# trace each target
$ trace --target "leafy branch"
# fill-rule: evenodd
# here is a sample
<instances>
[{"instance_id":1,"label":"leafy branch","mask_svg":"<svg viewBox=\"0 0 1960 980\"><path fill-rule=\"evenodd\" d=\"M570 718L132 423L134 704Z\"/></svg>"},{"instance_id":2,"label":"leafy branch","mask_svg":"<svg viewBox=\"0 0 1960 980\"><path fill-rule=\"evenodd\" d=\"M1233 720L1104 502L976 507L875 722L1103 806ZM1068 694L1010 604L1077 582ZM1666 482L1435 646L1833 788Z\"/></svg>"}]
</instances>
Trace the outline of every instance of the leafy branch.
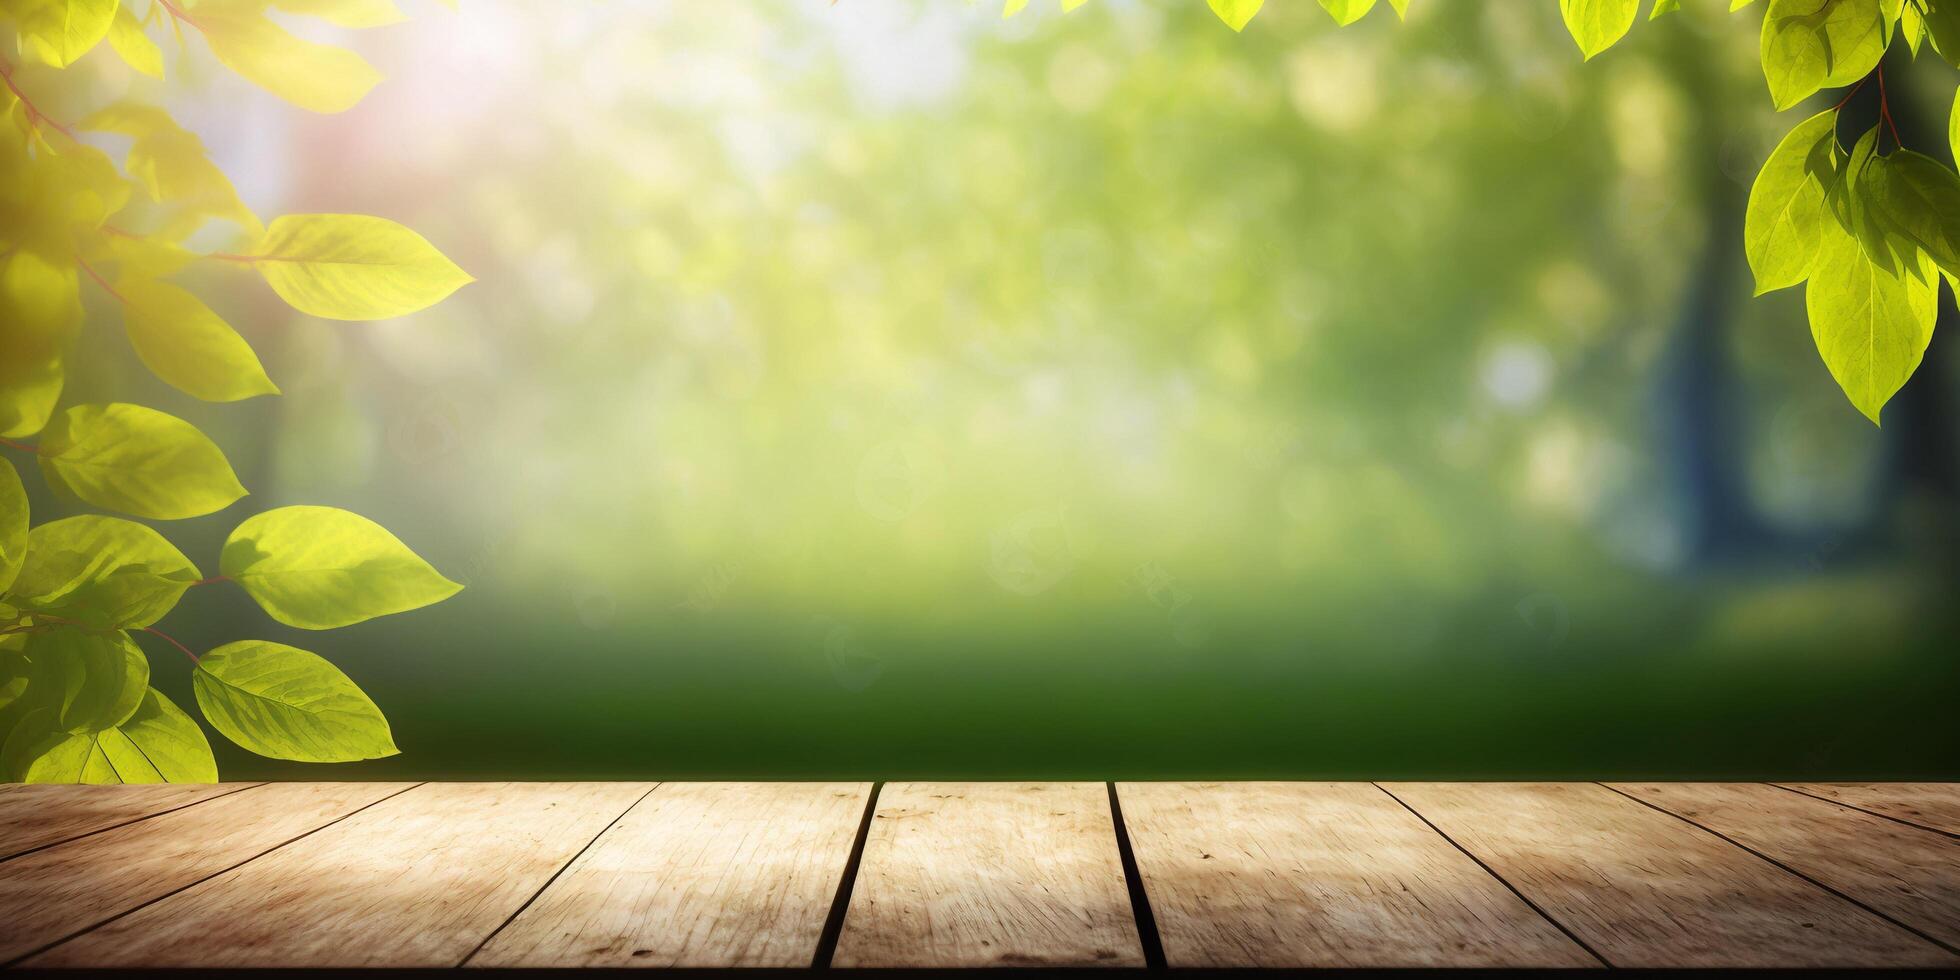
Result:
<instances>
[{"instance_id":1,"label":"leafy branch","mask_svg":"<svg viewBox=\"0 0 1960 980\"><path fill-rule=\"evenodd\" d=\"M157 521L196 517L225 509L246 495L221 448L183 419L133 403L61 404L83 311L79 293L84 276L116 301L132 348L156 376L200 401L226 402L279 393L247 342L196 295L170 280L199 257L249 267L290 307L323 319L368 320L410 315L473 280L420 235L383 217L339 214L286 215L262 224L198 140L158 107L124 99L70 123L53 118L29 97L22 66L0 59L0 364L0 446L30 455L53 491L97 508ZM218 776L209 744L197 723L149 685L149 664L131 634L153 635L186 655L204 721L244 748L272 758L324 762L377 758L397 752L385 716L345 674L311 652L251 639L199 653L155 625L190 587L236 584L276 621L301 629L330 629L439 602L460 589L379 525L340 509L296 505L241 520L224 544L218 574L206 576L154 528L121 518L88 514L31 526L26 491L12 462L0 459L0 777L37 782L210 781ZM358 103L380 76L355 52L297 39L267 15L274 9L356 29L401 21L392 0L153 0L139 19L128 0L0 0L0 20L35 71L66 68L103 45L143 75L164 77L164 53L146 32L167 22L185 58L187 26L221 64L304 109L335 113ZM199 256L182 243L213 221L232 225L242 246ZM80 133L108 133L130 141L120 166Z\"/></svg>"},{"instance_id":2,"label":"leafy branch","mask_svg":"<svg viewBox=\"0 0 1960 980\"><path fill-rule=\"evenodd\" d=\"M1759 294L1804 283L1812 337L1827 369L1856 408L1877 425L1882 409L1919 367L1934 328L1942 279L1960 293L1960 174L1950 165L1906 147L1892 113L1881 61L1896 42L1916 56L1925 45L1953 67L1960 68L1960 0L1769 0L1761 7L1760 59L1770 96L1778 111L1791 109L1827 89L1849 88L1834 107L1795 126L1766 161L1751 190L1744 228L1745 248ZM1590 61L1627 37L1638 20L1642 0L1558 0L1559 12L1583 59ZM1876 115L1847 141L1838 139L1847 103L1874 78L1878 92ZM1207 0L1212 11L1233 31L1242 31L1264 7L1264 0ZM1374 9L1377 0L1318 0L1340 26L1355 23ZM1682 0L1650 0L1649 21L1680 10ZM1960 98L1956 98L1950 141L1960 147ZM1027 7L1027 0L1004 0L1003 16L1013 16ZM1757 0L1729 0L1731 13L1755 7ZM1399 19L1407 15L1408 0L1387 0ZM1879 129L1891 137L1890 149L1879 147ZM1059 0L1064 13L1085 0Z\"/></svg>"}]
</instances>

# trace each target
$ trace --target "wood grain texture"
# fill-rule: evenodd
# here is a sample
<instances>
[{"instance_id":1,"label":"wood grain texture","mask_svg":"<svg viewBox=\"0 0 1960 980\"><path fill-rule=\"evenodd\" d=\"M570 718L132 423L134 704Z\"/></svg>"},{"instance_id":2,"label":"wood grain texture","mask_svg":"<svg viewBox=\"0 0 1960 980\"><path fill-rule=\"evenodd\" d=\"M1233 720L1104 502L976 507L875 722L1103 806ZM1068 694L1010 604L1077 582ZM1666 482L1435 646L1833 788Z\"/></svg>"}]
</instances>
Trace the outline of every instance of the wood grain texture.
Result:
<instances>
[{"instance_id":1,"label":"wood grain texture","mask_svg":"<svg viewBox=\"0 0 1960 980\"><path fill-rule=\"evenodd\" d=\"M1602 965L1452 844L1371 783L1124 783L1117 786L1124 819L1169 965L1173 967L1589 967Z\"/></svg>"},{"instance_id":2,"label":"wood grain texture","mask_svg":"<svg viewBox=\"0 0 1960 980\"><path fill-rule=\"evenodd\" d=\"M1949 834L1960 835L1960 783L1783 783L1778 785Z\"/></svg>"},{"instance_id":3,"label":"wood grain texture","mask_svg":"<svg viewBox=\"0 0 1960 980\"><path fill-rule=\"evenodd\" d=\"M30 850L234 792L256 784L249 783L222 784L169 784L122 786L33 785L0 784L0 859Z\"/></svg>"},{"instance_id":4,"label":"wood grain texture","mask_svg":"<svg viewBox=\"0 0 1960 980\"><path fill-rule=\"evenodd\" d=\"M1952 966L1960 960L1943 949L1711 834L1594 784L1387 783L1385 787L1413 807L1616 966L1737 967Z\"/></svg>"},{"instance_id":5,"label":"wood grain texture","mask_svg":"<svg viewBox=\"0 0 1960 980\"><path fill-rule=\"evenodd\" d=\"M650 787L642 783L444 783L418 786L271 853L89 932L23 962L27 966L196 966L319 967L340 966L445 967L457 965Z\"/></svg>"},{"instance_id":6,"label":"wood grain texture","mask_svg":"<svg viewBox=\"0 0 1960 980\"><path fill-rule=\"evenodd\" d=\"M899 783L882 788L832 965L840 967L934 967L1076 965L1143 966L1144 961L1124 877L1104 783Z\"/></svg>"},{"instance_id":7,"label":"wood grain texture","mask_svg":"<svg viewBox=\"0 0 1960 980\"><path fill-rule=\"evenodd\" d=\"M1702 825L1951 946L1960 946L1960 840L1763 784L1641 783L1613 787Z\"/></svg>"},{"instance_id":8,"label":"wood grain texture","mask_svg":"<svg viewBox=\"0 0 1960 980\"><path fill-rule=\"evenodd\" d=\"M360 808L406 788L406 784L292 783L259 786L34 852L0 864L0 963L7 962L252 858Z\"/></svg>"},{"instance_id":9,"label":"wood grain texture","mask_svg":"<svg viewBox=\"0 0 1960 980\"><path fill-rule=\"evenodd\" d=\"M536 900L468 962L472 966L571 967L809 967L849 857L871 788L869 783L663 783L585 850Z\"/></svg>"}]
</instances>

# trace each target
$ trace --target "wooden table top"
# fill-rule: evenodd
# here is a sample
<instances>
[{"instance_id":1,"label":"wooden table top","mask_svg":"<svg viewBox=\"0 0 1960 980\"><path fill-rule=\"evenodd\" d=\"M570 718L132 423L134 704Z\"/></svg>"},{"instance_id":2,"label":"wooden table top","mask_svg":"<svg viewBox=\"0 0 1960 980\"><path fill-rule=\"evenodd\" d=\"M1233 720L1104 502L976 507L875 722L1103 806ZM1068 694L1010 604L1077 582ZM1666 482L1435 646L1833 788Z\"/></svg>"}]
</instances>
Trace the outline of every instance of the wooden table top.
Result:
<instances>
[{"instance_id":1,"label":"wooden table top","mask_svg":"<svg viewBox=\"0 0 1960 980\"><path fill-rule=\"evenodd\" d=\"M1960 966L1960 784L1233 782L1173 783L563 783L288 783L105 787L0 786L0 963L29 967L431 967L435 966L934 967L1029 965L1128 967L1681 967Z\"/></svg>"}]
</instances>

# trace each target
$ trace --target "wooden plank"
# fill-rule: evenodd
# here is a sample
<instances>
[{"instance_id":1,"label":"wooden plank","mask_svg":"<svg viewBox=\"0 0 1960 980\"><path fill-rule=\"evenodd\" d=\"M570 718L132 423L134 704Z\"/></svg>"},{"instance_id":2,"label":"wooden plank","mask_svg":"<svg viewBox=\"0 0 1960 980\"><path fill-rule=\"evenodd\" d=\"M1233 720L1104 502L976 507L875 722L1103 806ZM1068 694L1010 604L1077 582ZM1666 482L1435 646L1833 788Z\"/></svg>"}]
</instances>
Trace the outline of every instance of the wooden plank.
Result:
<instances>
[{"instance_id":1,"label":"wooden plank","mask_svg":"<svg viewBox=\"0 0 1960 980\"><path fill-rule=\"evenodd\" d=\"M1595 784L1507 784L1391 783L1384 786L1427 818L1615 966L1646 967L1952 966L1960 960L1945 950L1715 836Z\"/></svg>"},{"instance_id":2,"label":"wooden plank","mask_svg":"<svg viewBox=\"0 0 1960 980\"><path fill-rule=\"evenodd\" d=\"M1170 967L1587 967L1601 964L1464 853L1371 783L1123 783L1117 789L1135 857Z\"/></svg>"},{"instance_id":3,"label":"wooden plank","mask_svg":"<svg viewBox=\"0 0 1960 980\"><path fill-rule=\"evenodd\" d=\"M1960 783L1779 783L1783 787L1945 833L1960 836Z\"/></svg>"},{"instance_id":4,"label":"wooden plank","mask_svg":"<svg viewBox=\"0 0 1960 980\"><path fill-rule=\"evenodd\" d=\"M222 784L169 784L114 786L42 785L0 784L0 858L10 857L35 848L46 846L245 789L254 783Z\"/></svg>"},{"instance_id":5,"label":"wooden plank","mask_svg":"<svg viewBox=\"0 0 1960 980\"><path fill-rule=\"evenodd\" d=\"M1069 965L1143 966L1144 958L1129 900L1104 783L903 783L884 786L869 832L832 965L840 967L935 967Z\"/></svg>"},{"instance_id":6,"label":"wooden plank","mask_svg":"<svg viewBox=\"0 0 1960 980\"><path fill-rule=\"evenodd\" d=\"M1960 840L1763 784L1643 783L1613 785L1618 789L1701 825L1953 947L1960 946Z\"/></svg>"},{"instance_id":7,"label":"wooden plank","mask_svg":"<svg viewBox=\"0 0 1960 980\"><path fill-rule=\"evenodd\" d=\"M572 967L809 967L862 821L871 786L866 783L664 783L634 807L585 851L522 913L468 961L471 966Z\"/></svg>"},{"instance_id":8,"label":"wooden plank","mask_svg":"<svg viewBox=\"0 0 1960 980\"><path fill-rule=\"evenodd\" d=\"M290 783L259 786L28 854L0 865L0 955L0 963L22 956L252 858L405 788L407 784Z\"/></svg>"},{"instance_id":9,"label":"wooden plank","mask_svg":"<svg viewBox=\"0 0 1960 980\"><path fill-rule=\"evenodd\" d=\"M421 785L244 865L143 908L23 962L27 966L454 967L539 891L551 876L649 789L646 783L442 783Z\"/></svg>"}]
</instances>

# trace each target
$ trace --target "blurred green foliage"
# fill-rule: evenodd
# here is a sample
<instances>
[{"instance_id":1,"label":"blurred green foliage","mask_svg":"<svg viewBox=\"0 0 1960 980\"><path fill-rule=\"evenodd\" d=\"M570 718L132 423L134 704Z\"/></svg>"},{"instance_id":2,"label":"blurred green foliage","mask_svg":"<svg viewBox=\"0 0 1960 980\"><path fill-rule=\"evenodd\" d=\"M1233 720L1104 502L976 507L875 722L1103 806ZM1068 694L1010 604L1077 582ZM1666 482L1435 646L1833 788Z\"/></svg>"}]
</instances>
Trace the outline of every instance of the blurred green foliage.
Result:
<instances>
[{"instance_id":1,"label":"blurred green foliage","mask_svg":"<svg viewBox=\"0 0 1960 980\"><path fill-rule=\"evenodd\" d=\"M470 589L430 612L309 639L388 708L403 756L335 771L358 775L996 775L1953 774L1954 617L1951 361L1939 344L1878 431L1831 385L1790 293L1750 302L1741 213L1756 171L1791 123L1767 104L1755 32L1697 4L1641 28L1585 65L1553 4L1433 2L1340 29L1313 4L1270 5L1239 35L1202 6L1098 0L1068 14L850 0L835 6L630 3L568 11L485 1L457 20L393 29L366 51L391 81L354 112L262 132L203 130L250 200L383 213L438 239L481 283L416 319L349 330L233 304L284 396L210 417L248 486L373 515ZM216 639L251 606L200 590L179 615ZM1950 97L1899 72L1893 98L1924 107L1901 126L1941 127ZM292 772L219 747L231 776Z\"/></svg>"}]
</instances>

